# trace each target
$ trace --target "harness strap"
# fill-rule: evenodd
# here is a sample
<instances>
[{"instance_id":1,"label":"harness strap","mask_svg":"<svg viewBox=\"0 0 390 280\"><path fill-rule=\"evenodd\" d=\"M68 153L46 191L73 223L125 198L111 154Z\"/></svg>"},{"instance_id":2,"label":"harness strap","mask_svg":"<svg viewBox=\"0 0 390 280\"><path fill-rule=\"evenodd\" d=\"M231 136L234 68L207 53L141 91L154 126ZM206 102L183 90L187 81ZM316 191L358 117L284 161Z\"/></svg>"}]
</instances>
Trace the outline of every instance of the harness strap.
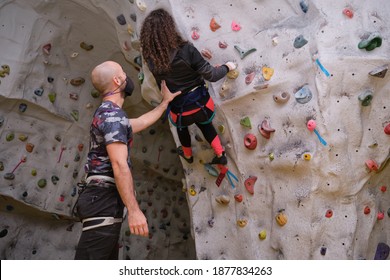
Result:
<instances>
[{"instance_id":1,"label":"harness strap","mask_svg":"<svg viewBox=\"0 0 390 280\"><path fill-rule=\"evenodd\" d=\"M92 229L104 226L111 225L115 223L122 223L123 219L122 218L106 217L90 217L92 218L87 218L82 220L83 227L82 231L86 231ZM96 221L98 220L102 220L100 223L87 226L84 224L92 221Z\"/></svg>"}]
</instances>

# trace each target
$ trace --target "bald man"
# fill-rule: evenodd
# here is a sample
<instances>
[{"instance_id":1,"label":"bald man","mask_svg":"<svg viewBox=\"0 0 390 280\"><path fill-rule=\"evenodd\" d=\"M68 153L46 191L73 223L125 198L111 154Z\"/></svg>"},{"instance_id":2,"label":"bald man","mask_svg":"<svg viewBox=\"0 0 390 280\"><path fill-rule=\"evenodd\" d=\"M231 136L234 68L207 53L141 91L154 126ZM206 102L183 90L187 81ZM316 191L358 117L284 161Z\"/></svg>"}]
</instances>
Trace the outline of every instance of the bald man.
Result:
<instances>
[{"instance_id":1,"label":"bald man","mask_svg":"<svg viewBox=\"0 0 390 280\"><path fill-rule=\"evenodd\" d=\"M134 134L145 129L157 121L166 109L170 101L181 92L171 93L165 85L165 81L161 83L162 102L152 110L135 119L129 119L122 108L125 98L131 95L134 88L132 81L126 74L118 63L111 61L107 61L94 68L91 74L91 79L94 86L102 95L102 103L95 112L90 130L90 148L85 169L87 176L86 185L80 195L76 207L77 213L83 224L83 229L76 252L75 259L118 259L118 243L125 206L128 211L128 225L132 234L148 237L149 232L146 217L140 209L135 196L131 169L130 150Z\"/></svg>"}]
</instances>

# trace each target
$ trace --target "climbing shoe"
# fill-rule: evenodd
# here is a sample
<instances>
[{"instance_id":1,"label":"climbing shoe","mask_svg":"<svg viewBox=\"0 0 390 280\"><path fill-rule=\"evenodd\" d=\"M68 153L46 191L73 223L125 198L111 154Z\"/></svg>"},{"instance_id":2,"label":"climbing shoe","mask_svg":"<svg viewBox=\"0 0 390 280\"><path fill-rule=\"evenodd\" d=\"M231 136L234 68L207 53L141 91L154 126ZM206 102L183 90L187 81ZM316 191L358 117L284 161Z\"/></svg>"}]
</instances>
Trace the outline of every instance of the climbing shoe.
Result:
<instances>
[{"instance_id":1,"label":"climbing shoe","mask_svg":"<svg viewBox=\"0 0 390 280\"><path fill-rule=\"evenodd\" d=\"M184 159L189 163L191 163L189 164L193 163L193 156L192 156L189 158L185 157L182 147L183 146L179 146L177 149L177 152L179 155L180 156Z\"/></svg>"},{"instance_id":2,"label":"climbing shoe","mask_svg":"<svg viewBox=\"0 0 390 280\"><path fill-rule=\"evenodd\" d=\"M216 156L215 156L209 164L214 165L212 164L217 164L226 165L227 163L227 158L225 153L224 151L220 157Z\"/></svg>"}]
</instances>

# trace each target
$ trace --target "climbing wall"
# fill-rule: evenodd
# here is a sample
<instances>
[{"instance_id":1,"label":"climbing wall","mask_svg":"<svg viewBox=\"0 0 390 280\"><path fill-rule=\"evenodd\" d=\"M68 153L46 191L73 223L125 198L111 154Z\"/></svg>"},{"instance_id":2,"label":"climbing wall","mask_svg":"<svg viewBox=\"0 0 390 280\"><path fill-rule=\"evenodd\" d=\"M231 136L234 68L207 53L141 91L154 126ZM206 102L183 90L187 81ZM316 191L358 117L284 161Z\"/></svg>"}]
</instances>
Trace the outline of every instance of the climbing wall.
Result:
<instances>
[{"instance_id":1,"label":"climbing wall","mask_svg":"<svg viewBox=\"0 0 390 280\"><path fill-rule=\"evenodd\" d=\"M118 61L135 82L136 86L133 96L125 101L124 107L130 117L136 117L154 108L142 100L138 79L140 63L134 32L136 6L126 0L108 4L101 1L38 1L0 1L0 45L4 53L0 57L0 195L0 259L73 259L78 239L81 233L81 224L72 217L72 210L78 195L77 183L84 179L84 168L89 142L89 128L93 113L101 101L90 81L90 71L98 64L106 60ZM124 223L120 246L122 259L195 259L194 241L190 233L190 218L185 196L182 187L183 170L175 152L175 144L167 123L163 125L159 122L148 129L136 135L132 152L135 186L138 193L137 199L149 222L150 238L140 238L129 236L128 225Z\"/></svg>"},{"instance_id":2,"label":"climbing wall","mask_svg":"<svg viewBox=\"0 0 390 280\"><path fill-rule=\"evenodd\" d=\"M77 184L82 178L89 137L88 130L92 114L100 102L89 81L89 73L96 64L108 59L118 61L137 84L135 92L124 106L130 117L139 116L160 101L155 82L139 57L139 34L143 19L152 9L162 7L171 12L183 37L194 44L211 64L216 65L233 60L238 66L227 78L208 86L218 111L214 120L230 161L226 169L208 165L214 154L196 126L190 128L195 160L193 164L179 160L174 151L179 144L175 129L159 123L137 135L133 152L134 172L139 204L148 217L151 235L147 238L130 236L125 224L121 241L121 259L387 259L390 241L389 149L390 143L389 77L387 73L390 52L388 19L390 7L386 0L370 1L253 0L249 1L157 1L152 0L94 1L5 1L0 4L0 45L4 55L0 56L0 190L1 219L0 223L1 259L72 259L80 232L80 224L72 219L71 210L77 198Z\"/></svg>"}]
</instances>

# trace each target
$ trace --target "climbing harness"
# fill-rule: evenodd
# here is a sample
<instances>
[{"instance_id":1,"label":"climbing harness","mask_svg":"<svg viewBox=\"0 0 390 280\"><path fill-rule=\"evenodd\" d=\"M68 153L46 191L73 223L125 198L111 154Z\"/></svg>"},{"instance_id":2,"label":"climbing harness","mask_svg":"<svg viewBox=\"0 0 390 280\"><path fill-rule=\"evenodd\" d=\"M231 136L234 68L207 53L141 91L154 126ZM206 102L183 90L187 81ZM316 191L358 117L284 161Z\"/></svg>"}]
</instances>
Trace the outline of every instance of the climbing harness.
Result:
<instances>
[{"instance_id":1,"label":"climbing harness","mask_svg":"<svg viewBox=\"0 0 390 280\"><path fill-rule=\"evenodd\" d=\"M82 220L83 227L82 231L86 231L92 229L104 226L111 225L117 223L122 223L123 219L124 218L106 217L90 217L92 218L87 218ZM102 222L97 223L97 224L93 222L101 220L100 221Z\"/></svg>"},{"instance_id":2,"label":"climbing harness","mask_svg":"<svg viewBox=\"0 0 390 280\"><path fill-rule=\"evenodd\" d=\"M183 113L185 113L184 109L189 106L194 104L195 108L197 107L201 109L206 116L208 116L205 106L199 103L199 100L207 95L207 90L204 84L194 88L187 93L182 96L177 97L169 104L163 122L168 117L172 124L178 128L182 128L187 127L180 124L182 119ZM178 117L177 122L174 121L171 116L170 113L172 107L179 109L179 113L177 113ZM206 121L200 124L207 124L211 122L214 117L215 113L213 112L212 116Z\"/></svg>"}]
</instances>

